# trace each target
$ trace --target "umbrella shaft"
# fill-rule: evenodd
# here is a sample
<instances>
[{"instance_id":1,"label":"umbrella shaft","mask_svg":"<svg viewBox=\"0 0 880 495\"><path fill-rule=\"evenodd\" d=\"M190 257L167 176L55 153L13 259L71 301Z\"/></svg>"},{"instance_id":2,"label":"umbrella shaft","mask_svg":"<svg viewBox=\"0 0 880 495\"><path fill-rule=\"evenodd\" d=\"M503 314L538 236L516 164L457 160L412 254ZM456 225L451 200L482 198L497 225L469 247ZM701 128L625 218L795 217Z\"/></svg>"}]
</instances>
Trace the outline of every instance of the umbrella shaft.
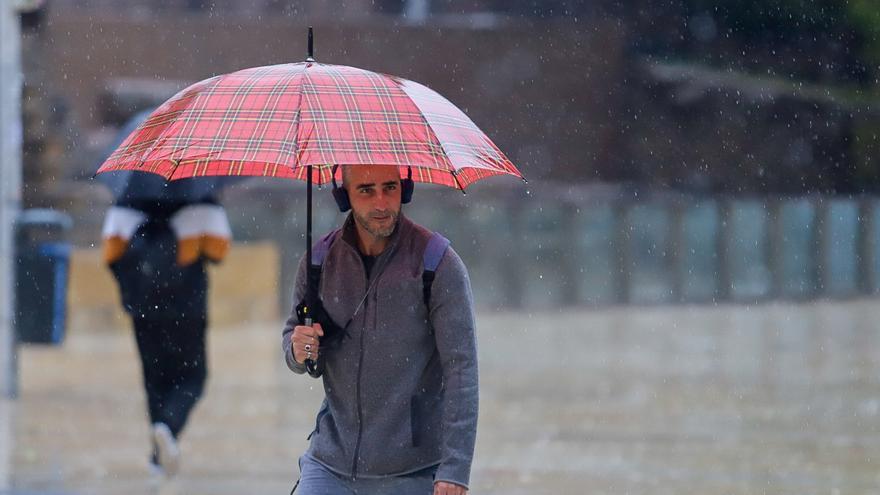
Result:
<instances>
[{"instance_id":1,"label":"umbrella shaft","mask_svg":"<svg viewBox=\"0 0 880 495\"><path fill-rule=\"evenodd\" d=\"M307 231L306 235L307 251L306 257L307 271L307 280L311 280L312 274L312 167L310 164L307 168ZM307 286L306 303L309 310L313 306L316 295L311 293L310 286Z\"/></svg>"},{"instance_id":2,"label":"umbrella shaft","mask_svg":"<svg viewBox=\"0 0 880 495\"><path fill-rule=\"evenodd\" d=\"M306 236L307 248L306 258L307 274L307 280L311 280L312 274L312 182L312 166L307 166L307 232ZM306 311L310 312L314 304L317 295L312 293L311 284L307 282L306 303ZM314 360L306 359L306 366L309 374L314 377L319 376L316 364ZM311 317L306 316L303 321L303 325L311 327L313 322Z\"/></svg>"}]
</instances>

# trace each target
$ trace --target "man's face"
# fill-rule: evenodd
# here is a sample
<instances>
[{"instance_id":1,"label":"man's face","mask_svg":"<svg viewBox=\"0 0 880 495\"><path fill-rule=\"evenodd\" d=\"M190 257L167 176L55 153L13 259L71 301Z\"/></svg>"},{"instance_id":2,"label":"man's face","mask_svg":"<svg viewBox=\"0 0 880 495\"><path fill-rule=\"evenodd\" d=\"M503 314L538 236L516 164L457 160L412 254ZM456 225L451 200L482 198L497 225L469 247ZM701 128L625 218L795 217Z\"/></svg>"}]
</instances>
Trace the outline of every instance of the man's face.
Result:
<instances>
[{"instance_id":1,"label":"man's face","mask_svg":"<svg viewBox=\"0 0 880 495\"><path fill-rule=\"evenodd\" d=\"M360 227L376 238L382 238L390 236L394 230L401 210L401 188L399 172L397 166L360 165L343 167L344 186L348 192L355 220Z\"/></svg>"}]
</instances>

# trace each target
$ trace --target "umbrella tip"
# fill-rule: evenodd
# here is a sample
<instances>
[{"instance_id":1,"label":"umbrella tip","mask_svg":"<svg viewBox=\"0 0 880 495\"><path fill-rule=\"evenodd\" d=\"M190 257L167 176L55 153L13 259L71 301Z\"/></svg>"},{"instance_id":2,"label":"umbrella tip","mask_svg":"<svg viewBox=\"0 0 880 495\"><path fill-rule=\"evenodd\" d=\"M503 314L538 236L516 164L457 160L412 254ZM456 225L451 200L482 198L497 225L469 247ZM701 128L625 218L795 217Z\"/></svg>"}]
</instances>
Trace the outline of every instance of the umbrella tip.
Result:
<instances>
[{"instance_id":1,"label":"umbrella tip","mask_svg":"<svg viewBox=\"0 0 880 495\"><path fill-rule=\"evenodd\" d=\"M520 178L522 179L524 183L528 184L530 182L523 176Z\"/></svg>"},{"instance_id":2,"label":"umbrella tip","mask_svg":"<svg viewBox=\"0 0 880 495\"><path fill-rule=\"evenodd\" d=\"M308 26L308 55L306 61L309 62L315 62L314 55L314 41L313 30L312 26Z\"/></svg>"}]
</instances>

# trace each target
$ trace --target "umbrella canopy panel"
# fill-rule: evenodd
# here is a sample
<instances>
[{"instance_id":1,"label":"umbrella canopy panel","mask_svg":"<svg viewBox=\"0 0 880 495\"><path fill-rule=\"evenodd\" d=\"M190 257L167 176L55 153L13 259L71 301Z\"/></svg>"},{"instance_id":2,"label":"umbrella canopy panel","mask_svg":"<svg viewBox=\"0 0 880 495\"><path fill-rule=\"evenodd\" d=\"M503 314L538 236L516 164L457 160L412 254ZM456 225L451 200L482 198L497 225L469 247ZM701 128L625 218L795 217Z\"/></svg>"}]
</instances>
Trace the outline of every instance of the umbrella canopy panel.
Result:
<instances>
[{"instance_id":1,"label":"umbrella canopy panel","mask_svg":"<svg viewBox=\"0 0 880 495\"><path fill-rule=\"evenodd\" d=\"M159 175L153 173L124 169L98 174L96 178L110 190L117 205L132 205L149 202L174 203L183 204L204 202L215 199L223 188L233 183L241 181L241 177L228 177L218 176L170 181ZM109 156L152 114L149 110L137 113L119 130L113 144L106 151L105 156Z\"/></svg>"}]
</instances>

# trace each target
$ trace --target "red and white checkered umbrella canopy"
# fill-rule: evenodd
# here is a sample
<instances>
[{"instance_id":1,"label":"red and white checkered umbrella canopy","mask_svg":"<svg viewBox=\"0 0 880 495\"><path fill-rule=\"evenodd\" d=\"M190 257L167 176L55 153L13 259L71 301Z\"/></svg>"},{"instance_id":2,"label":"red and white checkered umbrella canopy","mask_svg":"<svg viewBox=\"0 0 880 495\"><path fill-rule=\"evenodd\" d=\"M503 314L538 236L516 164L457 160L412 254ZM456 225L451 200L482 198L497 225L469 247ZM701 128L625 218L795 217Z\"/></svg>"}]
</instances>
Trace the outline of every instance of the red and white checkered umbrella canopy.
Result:
<instances>
[{"instance_id":1,"label":"red and white checkered umbrella canopy","mask_svg":"<svg viewBox=\"0 0 880 495\"><path fill-rule=\"evenodd\" d=\"M434 183L461 189L482 178L506 173L522 178L522 174L475 124L453 104L429 88L408 80L347 66L306 62L252 68L203 80L178 93L154 111L104 162L98 171L130 170L154 172L170 180L192 177L225 175L286 177L306 180L307 166L314 168L313 181L319 184L330 181L333 165L378 164L412 168L415 181Z\"/></svg>"}]
</instances>

